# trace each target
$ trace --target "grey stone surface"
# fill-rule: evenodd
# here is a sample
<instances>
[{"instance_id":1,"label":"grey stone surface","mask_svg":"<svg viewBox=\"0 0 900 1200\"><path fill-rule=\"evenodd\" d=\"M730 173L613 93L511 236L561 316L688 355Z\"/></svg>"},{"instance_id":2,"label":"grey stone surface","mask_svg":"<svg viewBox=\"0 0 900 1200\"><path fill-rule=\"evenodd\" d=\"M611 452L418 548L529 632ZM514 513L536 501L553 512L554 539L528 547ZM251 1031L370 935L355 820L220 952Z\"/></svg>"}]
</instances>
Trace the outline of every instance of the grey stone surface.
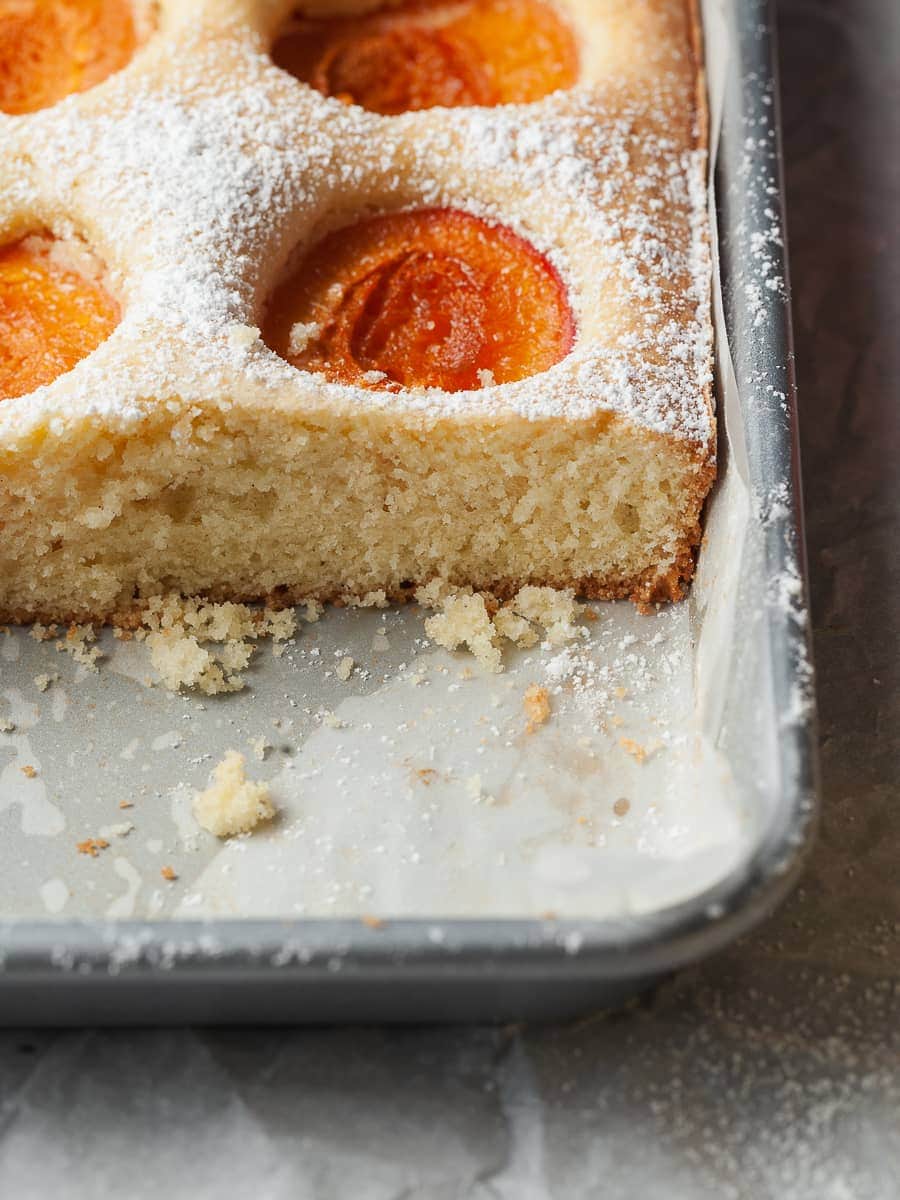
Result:
<instances>
[{"instance_id":1,"label":"grey stone surface","mask_svg":"<svg viewBox=\"0 0 900 1200\"><path fill-rule=\"evenodd\" d=\"M626 1013L564 1027L486 1030L3 1033L0 1037L0 1194L7 1197L296 1197L552 1200L574 1197L656 1200L892 1200L900 1195L900 733L897 678L900 619L900 433L898 335L900 324L900 7L888 0L782 0L780 15L793 286L821 725L824 815L820 840L800 889L761 930L727 952L676 979Z\"/></svg>"}]
</instances>

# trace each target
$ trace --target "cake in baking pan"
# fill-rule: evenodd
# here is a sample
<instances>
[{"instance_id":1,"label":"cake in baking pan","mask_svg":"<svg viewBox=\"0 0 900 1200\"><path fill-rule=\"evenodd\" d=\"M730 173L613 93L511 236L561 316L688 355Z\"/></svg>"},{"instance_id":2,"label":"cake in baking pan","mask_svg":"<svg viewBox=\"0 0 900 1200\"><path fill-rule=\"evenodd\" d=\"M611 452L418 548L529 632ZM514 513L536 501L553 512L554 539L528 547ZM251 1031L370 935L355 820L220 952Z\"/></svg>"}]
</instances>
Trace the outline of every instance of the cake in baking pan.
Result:
<instances>
[{"instance_id":1,"label":"cake in baking pan","mask_svg":"<svg viewBox=\"0 0 900 1200\"><path fill-rule=\"evenodd\" d=\"M264 0L11 0L0 7L0 610L3 620L117 620L164 592L221 599L326 600L378 590L397 600L434 578L506 595L527 584L573 587L586 596L654 601L678 598L692 571L702 505L714 475L704 101L696 12L687 0L414 0L392 5Z\"/></svg>"}]
</instances>

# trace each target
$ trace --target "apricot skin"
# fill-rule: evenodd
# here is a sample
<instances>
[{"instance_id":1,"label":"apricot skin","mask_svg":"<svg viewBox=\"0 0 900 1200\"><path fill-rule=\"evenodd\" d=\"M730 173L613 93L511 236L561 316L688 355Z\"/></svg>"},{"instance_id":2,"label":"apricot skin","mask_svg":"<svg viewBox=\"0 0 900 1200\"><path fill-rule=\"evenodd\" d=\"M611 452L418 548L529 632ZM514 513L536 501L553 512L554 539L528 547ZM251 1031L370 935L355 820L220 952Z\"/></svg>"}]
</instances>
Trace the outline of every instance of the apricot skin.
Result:
<instances>
[{"instance_id":1,"label":"apricot skin","mask_svg":"<svg viewBox=\"0 0 900 1200\"><path fill-rule=\"evenodd\" d=\"M0 248L0 401L26 394L67 372L92 351L112 332L119 320L118 306L101 285L85 278L58 261L52 254L52 238L30 237Z\"/></svg>"},{"instance_id":2,"label":"apricot skin","mask_svg":"<svg viewBox=\"0 0 900 1200\"><path fill-rule=\"evenodd\" d=\"M574 324L563 283L547 259L512 231L456 209L433 209L385 214L333 232L320 241L273 294L263 332L269 345L294 366L323 374L328 380L389 389L424 387L458 391L517 380L548 369L572 348ZM292 344L291 331L297 325L314 331L299 351Z\"/></svg>"},{"instance_id":3,"label":"apricot skin","mask_svg":"<svg viewBox=\"0 0 900 1200\"><path fill-rule=\"evenodd\" d=\"M0 6L0 111L12 114L26 114L48 107L70 94L87 90L127 64L135 52L137 40L133 14L129 0L14 0Z\"/></svg>"},{"instance_id":4,"label":"apricot skin","mask_svg":"<svg viewBox=\"0 0 900 1200\"><path fill-rule=\"evenodd\" d=\"M277 41L272 53L277 64L323 93L387 116L439 106L482 105L531 102L577 81L578 51L575 36L545 0L409 0L403 4L368 16L301 21Z\"/></svg>"}]
</instances>

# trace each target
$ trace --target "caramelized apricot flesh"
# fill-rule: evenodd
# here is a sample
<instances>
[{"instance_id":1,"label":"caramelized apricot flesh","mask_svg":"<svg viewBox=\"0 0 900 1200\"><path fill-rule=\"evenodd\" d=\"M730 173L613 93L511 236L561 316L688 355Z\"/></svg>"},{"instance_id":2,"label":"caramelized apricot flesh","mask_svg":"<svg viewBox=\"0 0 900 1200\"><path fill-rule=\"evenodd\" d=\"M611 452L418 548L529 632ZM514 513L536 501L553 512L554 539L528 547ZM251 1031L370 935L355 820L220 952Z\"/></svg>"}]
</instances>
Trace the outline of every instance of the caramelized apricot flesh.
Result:
<instances>
[{"instance_id":1,"label":"caramelized apricot flesh","mask_svg":"<svg viewBox=\"0 0 900 1200\"><path fill-rule=\"evenodd\" d=\"M458 210L434 209L381 215L328 234L273 293L264 331L267 343L293 366L320 373L334 381L379 388L426 387L457 391L518 380L547 369L566 355L573 342L574 324L563 283L547 259L514 232Z\"/></svg>"},{"instance_id":2,"label":"caramelized apricot flesh","mask_svg":"<svg viewBox=\"0 0 900 1200\"><path fill-rule=\"evenodd\" d=\"M298 19L276 43L272 53L276 63L322 92L388 116L438 106L485 105L531 102L577 81L578 55L574 35L553 8L542 0L411 0L397 7L360 18Z\"/></svg>"},{"instance_id":3,"label":"caramelized apricot flesh","mask_svg":"<svg viewBox=\"0 0 900 1200\"><path fill-rule=\"evenodd\" d=\"M0 110L12 114L28 113L50 106L69 94L88 90L127 64L134 54L138 40L130 0L5 0L0 6Z\"/></svg>"},{"instance_id":4,"label":"caramelized apricot flesh","mask_svg":"<svg viewBox=\"0 0 900 1200\"><path fill-rule=\"evenodd\" d=\"M0 401L25 394L67 372L91 352L113 331L120 317L117 304L100 283L86 277L69 262L64 250L49 237L33 236L0 248Z\"/></svg>"}]
</instances>

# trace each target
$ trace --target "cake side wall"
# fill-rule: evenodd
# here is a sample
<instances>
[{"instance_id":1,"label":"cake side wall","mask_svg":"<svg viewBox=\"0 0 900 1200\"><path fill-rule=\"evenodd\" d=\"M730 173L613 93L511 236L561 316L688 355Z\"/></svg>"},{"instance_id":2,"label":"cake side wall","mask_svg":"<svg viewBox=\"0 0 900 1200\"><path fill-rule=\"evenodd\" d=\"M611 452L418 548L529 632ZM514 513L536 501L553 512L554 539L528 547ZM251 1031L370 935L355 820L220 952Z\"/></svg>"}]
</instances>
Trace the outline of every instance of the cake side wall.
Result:
<instances>
[{"instance_id":1,"label":"cake side wall","mask_svg":"<svg viewBox=\"0 0 900 1200\"><path fill-rule=\"evenodd\" d=\"M380 588L401 599L411 585L437 576L503 592L528 582L577 587L583 594L651 600L675 598L692 569L691 547L700 539L699 512L713 473L707 447L653 434L607 413L585 421L437 421L429 430L385 413L327 419L238 410L211 413L195 410L151 416L131 437L117 437L87 420L61 438L48 434L0 462L0 615L5 620L109 619L132 608L136 599L170 591L245 598L333 598Z\"/></svg>"}]
</instances>

